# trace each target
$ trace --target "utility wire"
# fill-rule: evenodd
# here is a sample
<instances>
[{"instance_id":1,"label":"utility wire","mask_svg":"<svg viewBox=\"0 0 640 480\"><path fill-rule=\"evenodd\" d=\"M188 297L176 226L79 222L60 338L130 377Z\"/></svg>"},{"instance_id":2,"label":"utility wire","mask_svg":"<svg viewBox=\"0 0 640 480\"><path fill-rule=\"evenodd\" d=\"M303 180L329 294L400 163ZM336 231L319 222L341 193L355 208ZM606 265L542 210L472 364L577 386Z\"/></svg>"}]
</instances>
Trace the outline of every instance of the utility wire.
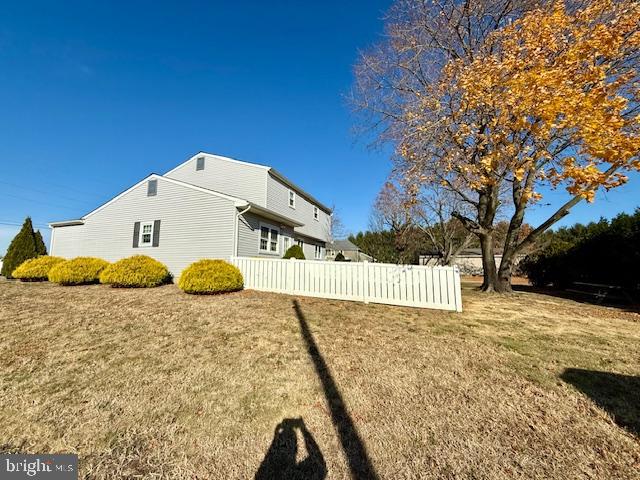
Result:
<instances>
[{"instance_id":1,"label":"utility wire","mask_svg":"<svg viewBox=\"0 0 640 480\"><path fill-rule=\"evenodd\" d=\"M0 193L0 197L5 196L15 198L20 200L25 201L31 202L54 207L77 211L82 208L77 206L62 205L46 201L27 198L12 194L2 192L4 193Z\"/></svg>"}]
</instances>

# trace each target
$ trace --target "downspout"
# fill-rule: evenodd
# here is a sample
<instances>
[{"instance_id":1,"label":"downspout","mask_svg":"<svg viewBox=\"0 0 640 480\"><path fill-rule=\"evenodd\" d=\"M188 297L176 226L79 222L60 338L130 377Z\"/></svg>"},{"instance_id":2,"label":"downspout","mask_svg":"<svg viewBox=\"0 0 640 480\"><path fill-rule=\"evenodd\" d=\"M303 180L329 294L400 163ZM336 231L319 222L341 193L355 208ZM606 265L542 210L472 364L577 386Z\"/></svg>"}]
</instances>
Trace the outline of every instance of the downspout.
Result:
<instances>
[{"instance_id":1,"label":"downspout","mask_svg":"<svg viewBox=\"0 0 640 480\"><path fill-rule=\"evenodd\" d=\"M246 213L251 209L251 205L249 204L246 209L242 211L237 213L235 219L235 227L234 250L234 257L238 256L239 234L239 220L240 216Z\"/></svg>"}]
</instances>

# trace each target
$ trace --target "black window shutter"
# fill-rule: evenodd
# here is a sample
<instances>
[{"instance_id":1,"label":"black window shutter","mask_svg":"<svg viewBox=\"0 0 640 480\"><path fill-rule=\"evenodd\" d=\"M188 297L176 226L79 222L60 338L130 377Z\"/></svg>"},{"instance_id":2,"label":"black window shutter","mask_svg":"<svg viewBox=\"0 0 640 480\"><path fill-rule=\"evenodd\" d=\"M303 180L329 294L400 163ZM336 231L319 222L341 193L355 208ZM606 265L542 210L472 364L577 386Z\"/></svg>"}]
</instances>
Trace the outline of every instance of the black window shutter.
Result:
<instances>
[{"instance_id":1,"label":"black window shutter","mask_svg":"<svg viewBox=\"0 0 640 480\"><path fill-rule=\"evenodd\" d=\"M140 222L136 222L134 223L133 242L133 248L138 248L139 244L139 242Z\"/></svg>"},{"instance_id":2,"label":"black window shutter","mask_svg":"<svg viewBox=\"0 0 640 480\"><path fill-rule=\"evenodd\" d=\"M161 221L160 220L156 220L154 221L153 234L153 241L152 246L155 247L159 246L160 226Z\"/></svg>"}]
</instances>

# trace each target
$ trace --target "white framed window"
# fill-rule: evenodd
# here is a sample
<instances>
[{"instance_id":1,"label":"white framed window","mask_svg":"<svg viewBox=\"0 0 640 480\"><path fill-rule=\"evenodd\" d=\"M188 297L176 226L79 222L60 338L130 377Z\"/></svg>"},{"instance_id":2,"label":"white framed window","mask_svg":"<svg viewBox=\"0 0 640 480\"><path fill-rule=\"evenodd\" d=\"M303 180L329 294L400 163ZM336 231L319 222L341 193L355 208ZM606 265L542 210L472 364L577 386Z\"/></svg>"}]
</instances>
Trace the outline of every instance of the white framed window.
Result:
<instances>
[{"instance_id":1,"label":"white framed window","mask_svg":"<svg viewBox=\"0 0 640 480\"><path fill-rule=\"evenodd\" d=\"M301 240L297 240L296 242L299 247L302 248L303 248L304 242Z\"/></svg>"},{"instance_id":2,"label":"white framed window","mask_svg":"<svg viewBox=\"0 0 640 480\"><path fill-rule=\"evenodd\" d=\"M261 224L260 229L260 243L259 247L260 251L275 254L279 253L279 229L273 226L265 224Z\"/></svg>"},{"instance_id":3,"label":"white framed window","mask_svg":"<svg viewBox=\"0 0 640 480\"><path fill-rule=\"evenodd\" d=\"M283 236L283 250L286 254L286 252L289 248L291 245L291 238L289 237Z\"/></svg>"},{"instance_id":4,"label":"white framed window","mask_svg":"<svg viewBox=\"0 0 640 480\"><path fill-rule=\"evenodd\" d=\"M313 209L313 214L314 220L318 221L319 219L319 211L318 207L314 206Z\"/></svg>"},{"instance_id":5,"label":"white framed window","mask_svg":"<svg viewBox=\"0 0 640 480\"><path fill-rule=\"evenodd\" d=\"M296 196L296 195L294 191L290 190L288 190L288 204L290 208L294 208L295 210Z\"/></svg>"},{"instance_id":6,"label":"white framed window","mask_svg":"<svg viewBox=\"0 0 640 480\"><path fill-rule=\"evenodd\" d=\"M141 222L140 226L139 239L139 246L151 246L153 242L153 238L154 222Z\"/></svg>"},{"instance_id":7,"label":"white framed window","mask_svg":"<svg viewBox=\"0 0 640 480\"><path fill-rule=\"evenodd\" d=\"M322 247L318 245L315 245L314 254L314 258L318 260L318 259L322 259Z\"/></svg>"}]
</instances>

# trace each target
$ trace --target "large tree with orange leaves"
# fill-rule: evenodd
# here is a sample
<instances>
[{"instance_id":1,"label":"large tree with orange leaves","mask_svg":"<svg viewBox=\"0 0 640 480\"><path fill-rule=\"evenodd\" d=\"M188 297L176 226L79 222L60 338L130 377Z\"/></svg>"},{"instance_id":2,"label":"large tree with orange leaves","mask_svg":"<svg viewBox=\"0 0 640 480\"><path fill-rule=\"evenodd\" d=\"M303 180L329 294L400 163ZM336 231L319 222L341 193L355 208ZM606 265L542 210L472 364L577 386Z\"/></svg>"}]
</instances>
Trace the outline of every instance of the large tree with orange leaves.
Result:
<instances>
[{"instance_id":1,"label":"large tree with orange leaves","mask_svg":"<svg viewBox=\"0 0 640 480\"><path fill-rule=\"evenodd\" d=\"M452 191L473 208L474 215L453 213L478 238L483 252L484 290L509 291L514 258L581 200L593 201L596 190L615 188L626 181L625 171L640 170L639 92L638 63L640 56L640 4L633 0L594 0L571 4L560 1L545 3L483 0L463 2L456 0L417 1L399 0L387 25L388 41L362 57L357 68L357 102L382 129L380 138L393 142L396 148L396 167L409 191L419 192L423 187L437 183ZM543 191L547 188L565 188L571 197L526 236L521 235L526 208L541 200ZM502 262L497 266L494 259L494 232L497 209L502 205L510 213L509 226L504 240Z\"/></svg>"}]
</instances>

